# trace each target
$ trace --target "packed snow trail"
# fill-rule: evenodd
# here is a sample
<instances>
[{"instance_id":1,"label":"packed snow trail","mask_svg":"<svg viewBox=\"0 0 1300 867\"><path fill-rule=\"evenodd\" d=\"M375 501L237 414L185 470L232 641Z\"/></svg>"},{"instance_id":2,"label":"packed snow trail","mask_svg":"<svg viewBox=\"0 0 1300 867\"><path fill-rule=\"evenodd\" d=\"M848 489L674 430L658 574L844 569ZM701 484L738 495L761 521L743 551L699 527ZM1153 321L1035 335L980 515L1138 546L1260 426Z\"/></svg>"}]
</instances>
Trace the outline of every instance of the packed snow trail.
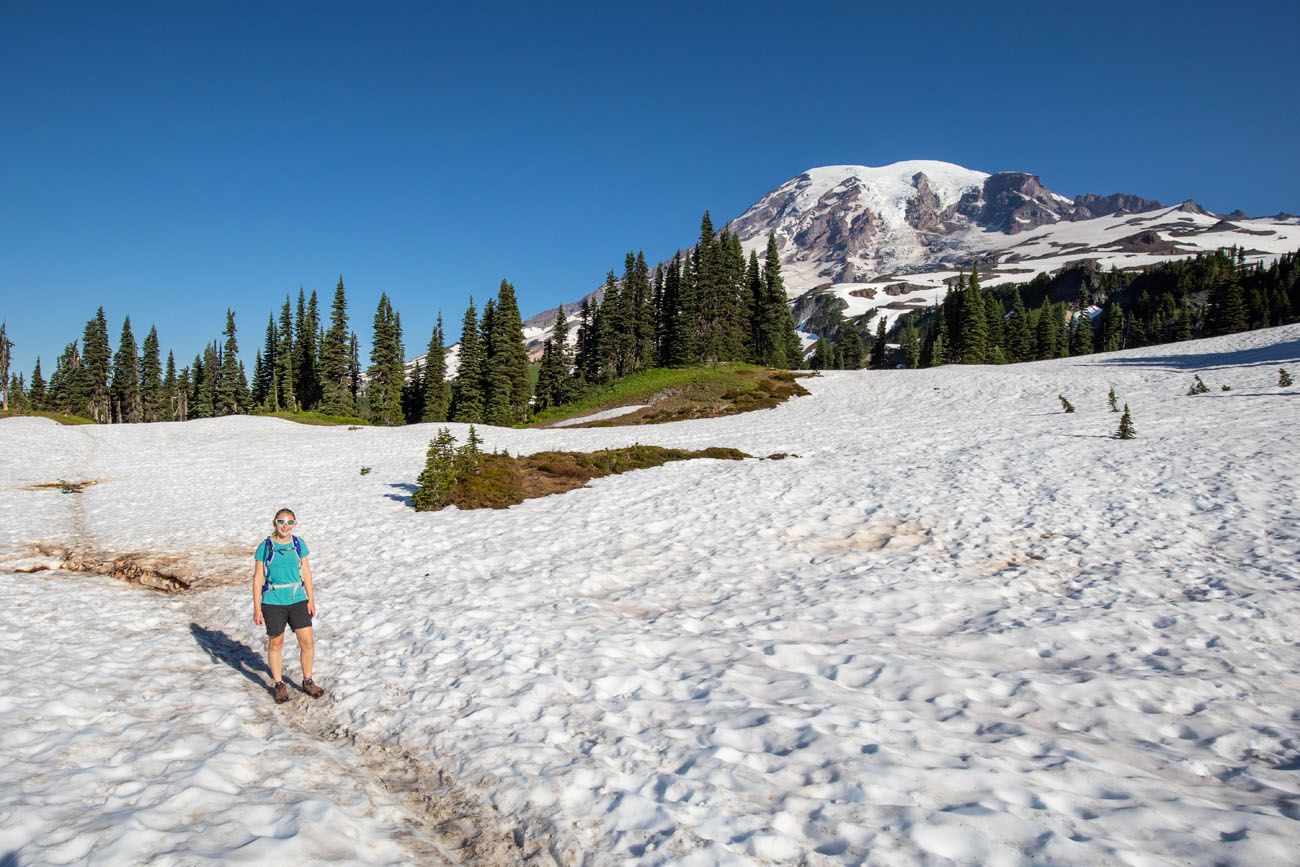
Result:
<instances>
[{"instance_id":1,"label":"packed snow trail","mask_svg":"<svg viewBox=\"0 0 1300 867\"><path fill-rule=\"evenodd\" d=\"M406 504L435 426L347 431L249 417L74 432L31 418L0 421L1 551L18 563L32 541L59 541L61 495L21 490L64 474L63 443L95 442L84 471L104 482L82 493L87 537L98 547L175 552L252 550L277 507L292 506L312 547L318 590L318 672L331 691L330 720L367 743L393 745L501 810L527 838L553 835L555 852L595 863L984 863L1290 864L1300 843L1300 600L1300 482L1290 440L1300 421L1300 391L1277 389L1277 367L1300 365L1300 326L1211 340L1018 366L829 373L805 382L813 393L766 412L650 427L542 431L483 429L487 448L522 452L645 444L799 455L779 461L687 462L595 481L589 488L495 512L416 513ZM243 581L197 594L209 630L260 648ZM1117 442L1105 395L1111 386L1133 410L1139 439ZM1186 397L1193 372L1215 391ZM1080 408L1062 415L1058 393Z\"/></svg>"},{"instance_id":2,"label":"packed snow trail","mask_svg":"<svg viewBox=\"0 0 1300 867\"><path fill-rule=\"evenodd\" d=\"M411 805L386 789L382 780L358 771L348 750L331 746L288 725L262 689L215 661L209 648L218 648L220 637L189 623L178 600L106 579L57 575L0 576L0 734L0 853L16 853L16 864L72 864L337 862L377 864L460 863L413 819Z\"/></svg>"}]
</instances>

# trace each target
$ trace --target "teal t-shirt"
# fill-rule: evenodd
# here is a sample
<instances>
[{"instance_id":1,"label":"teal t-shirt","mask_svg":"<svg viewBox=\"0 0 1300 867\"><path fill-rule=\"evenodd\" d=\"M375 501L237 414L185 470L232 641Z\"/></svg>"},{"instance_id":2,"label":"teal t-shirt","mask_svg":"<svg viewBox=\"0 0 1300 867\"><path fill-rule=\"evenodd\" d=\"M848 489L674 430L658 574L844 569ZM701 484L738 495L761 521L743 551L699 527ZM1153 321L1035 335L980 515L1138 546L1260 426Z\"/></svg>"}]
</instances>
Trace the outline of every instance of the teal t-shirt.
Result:
<instances>
[{"instance_id":1,"label":"teal t-shirt","mask_svg":"<svg viewBox=\"0 0 1300 867\"><path fill-rule=\"evenodd\" d=\"M254 559L265 562L267 544L273 544L275 550L266 576L270 584L291 584L294 586L265 590L262 595L262 605L290 605L307 599L307 595L301 581L300 561L292 542L281 544L270 539L266 539L259 544L254 554ZM306 558L310 553L306 541L299 537L298 541L301 552L301 557Z\"/></svg>"}]
</instances>

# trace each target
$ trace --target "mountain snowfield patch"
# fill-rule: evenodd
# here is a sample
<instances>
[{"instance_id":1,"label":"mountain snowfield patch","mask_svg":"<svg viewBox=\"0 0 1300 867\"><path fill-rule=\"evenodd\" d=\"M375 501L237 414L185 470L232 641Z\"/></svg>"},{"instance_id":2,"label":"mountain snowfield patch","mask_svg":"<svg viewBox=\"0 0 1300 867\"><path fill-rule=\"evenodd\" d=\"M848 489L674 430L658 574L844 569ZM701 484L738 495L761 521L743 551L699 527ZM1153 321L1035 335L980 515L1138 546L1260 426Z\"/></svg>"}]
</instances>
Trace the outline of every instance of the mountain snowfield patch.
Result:
<instances>
[{"instance_id":1,"label":"mountain snowfield patch","mask_svg":"<svg viewBox=\"0 0 1300 867\"><path fill-rule=\"evenodd\" d=\"M1300 391L1278 387L1278 368L1300 365L1300 325L1226 337L1029 364L899 371L830 371L804 382L812 395L746 415L631 428L520 430L479 427L488 451L592 450L638 444L799 454L791 461L690 461L598 480L586 488L497 511L415 513L406 502L436 425L350 430L239 416L174 424L65 427L33 417L0 420L0 854L27 863L294 858L375 863L533 860L598 864L1293 864L1300 842L1300 475L1295 455ZM246 579L224 576L170 596L88 575L12 572L36 544L203 559L256 546L280 506L292 507L311 546L319 598L317 676L331 694L277 709L266 694ZM442 789L403 790L377 755L446 781L464 820L449 835ZM1139 438L1120 442L1107 394L1131 407ZM99 479L77 495L29 488L56 479ZM1212 390L1188 397L1194 374ZM285 673L299 678L292 646Z\"/></svg>"}]
</instances>

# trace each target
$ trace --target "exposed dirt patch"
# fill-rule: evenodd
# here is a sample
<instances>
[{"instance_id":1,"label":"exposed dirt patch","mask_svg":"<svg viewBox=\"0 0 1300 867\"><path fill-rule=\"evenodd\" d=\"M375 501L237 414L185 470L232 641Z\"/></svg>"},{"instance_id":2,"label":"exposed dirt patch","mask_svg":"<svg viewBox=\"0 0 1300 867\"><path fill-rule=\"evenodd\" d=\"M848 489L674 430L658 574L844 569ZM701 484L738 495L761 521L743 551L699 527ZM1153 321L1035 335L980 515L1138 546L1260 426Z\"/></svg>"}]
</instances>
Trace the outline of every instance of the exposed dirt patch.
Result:
<instances>
[{"instance_id":1,"label":"exposed dirt patch","mask_svg":"<svg viewBox=\"0 0 1300 867\"><path fill-rule=\"evenodd\" d=\"M22 490L36 491L41 490L56 490L66 493L79 493L85 488L94 486L102 483L106 480L96 479L77 481L73 481L60 479L56 481L29 485Z\"/></svg>"},{"instance_id":2,"label":"exposed dirt patch","mask_svg":"<svg viewBox=\"0 0 1300 867\"><path fill-rule=\"evenodd\" d=\"M9 571L24 573L59 570L104 575L170 593L189 590L193 583L193 575L186 558L176 555L158 555L145 552L132 552L116 554L89 551L39 543L32 548L33 558L26 562L14 565Z\"/></svg>"}]
</instances>

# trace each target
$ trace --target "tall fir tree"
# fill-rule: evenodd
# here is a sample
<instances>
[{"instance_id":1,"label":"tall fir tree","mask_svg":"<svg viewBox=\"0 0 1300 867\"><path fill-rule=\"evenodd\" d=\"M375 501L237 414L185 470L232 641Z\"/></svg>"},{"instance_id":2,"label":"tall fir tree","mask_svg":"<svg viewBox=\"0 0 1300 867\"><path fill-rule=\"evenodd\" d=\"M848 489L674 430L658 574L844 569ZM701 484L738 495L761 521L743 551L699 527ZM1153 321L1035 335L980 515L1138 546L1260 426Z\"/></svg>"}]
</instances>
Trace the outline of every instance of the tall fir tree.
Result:
<instances>
[{"instance_id":1,"label":"tall fir tree","mask_svg":"<svg viewBox=\"0 0 1300 867\"><path fill-rule=\"evenodd\" d=\"M152 325L143 343L140 372L140 387L142 418L143 422L156 422L164 419L166 398L163 390L162 371L159 342L156 327Z\"/></svg>"},{"instance_id":2,"label":"tall fir tree","mask_svg":"<svg viewBox=\"0 0 1300 867\"><path fill-rule=\"evenodd\" d=\"M126 316L124 320L117 353L114 358L111 388L112 420L119 423L138 423L142 420L143 414L140 385L140 363L138 349L130 323L130 317Z\"/></svg>"},{"instance_id":3,"label":"tall fir tree","mask_svg":"<svg viewBox=\"0 0 1300 867\"><path fill-rule=\"evenodd\" d=\"M490 412L487 421L496 424L510 424L526 420L532 391L530 378L528 354L523 335L522 321L513 285L503 279L499 287L489 354L494 380L499 370L508 384L505 399L505 413L501 421L495 421Z\"/></svg>"},{"instance_id":4,"label":"tall fir tree","mask_svg":"<svg viewBox=\"0 0 1300 867\"><path fill-rule=\"evenodd\" d=\"M451 388L447 378L446 351L446 344L442 316L439 310L426 353L423 380L424 392L421 421L428 423L448 422L451 400Z\"/></svg>"},{"instance_id":5,"label":"tall fir tree","mask_svg":"<svg viewBox=\"0 0 1300 867\"><path fill-rule=\"evenodd\" d=\"M162 400L158 421L185 421L183 394L179 384L173 351L169 351L162 383Z\"/></svg>"},{"instance_id":6,"label":"tall fir tree","mask_svg":"<svg viewBox=\"0 0 1300 867\"><path fill-rule=\"evenodd\" d=\"M401 400L404 381L404 362L399 319L385 292L381 294L373 322L374 333L371 351L371 364L368 370L368 380L367 393L369 401L370 419L374 424L394 426L405 422Z\"/></svg>"},{"instance_id":7,"label":"tall fir tree","mask_svg":"<svg viewBox=\"0 0 1300 867\"><path fill-rule=\"evenodd\" d=\"M355 409L349 373L350 331L348 321L346 294L343 279L340 274L331 309L330 326L321 343L319 354L320 361L319 368L321 387L321 411L332 415L347 416L355 414Z\"/></svg>"},{"instance_id":8,"label":"tall fir tree","mask_svg":"<svg viewBox=\"0 0 1300 867\"><path fill-rule=\"evenodd\" d=\"M240 391L246 391L247 387L243 372L240 367L234 310L228 309L224 332L225 342L220 357L220 373L214 389L214 415L223 416L238 414L245 411Z\"/></svg>"},{"instance_id":9,"label":"tall fir tree","mask_svg":"<svg viewBox=\"0 0 1300 867\"><path fill-rule=\"evenodd\" d=\"M985 364L988 348L988 332L985 308L977 270L973 269L960 299L960 330L961 362L965 364Z\"/></svg>"},{"instance_id":10,"label":"tall fir tree","mask_svg":"<svg viewBox=\"0 0 1300 867\"><path fill-rule=\"evenodd\" d=\"M453 385L452 418L455 422L470 423L482 423L484 409L482 383L483 352L476 309L471 295L463 320L456 378Z\"/></svg>"},{"instance_id":11,"label":"tall fir tree","mask_svg":"<svg viewBox=\"0 0 1300 867\"><path fill-rule=\"evenodd\" d=\"M887 355L886 337L887 333L887 317L881 316L878 322L870 353L870 367L879 369L885 366Z\"/></svg>"},{"instance_id":12,"label":"tall fir tree","mask_svg":"<svg viewBox=\"0 0 1300 867\"><path fill-rule=\"evenodd\" d=\"M275 353L274 378L274 409L283 409L292 412L299 410L295 381L296 359L293 319L289 296L287 294L280 314L278 336Z\"/></svg>"},{"instance_id":13,"label":"tall fir tree","mask_svg":"<svg viewBox=\"0 0 1300 867\"><path fill-rule=\"evenodd\" d=\"M1008 360L1014 362L1030 361L1033 357L1032 335L1030 331L1028 315L1021 292L1017 289L1013 294L1012 307L1010 315L1006 322L1005 329Z\"/></svg>"},{"instance_id":14,"label":"tall fir tree","mask_svg":"<svg viewBox=\"0 0 1300 867\"><path fill-rule=\"evenodd\" d=\"M46 383L42 374L40 358L37 355L28 394L33 409L39 411L46 409Z\"/></svg>"},{"instance_id":15,"label":"tall fir tree","mask_svg":"<svg viewBox=\"0 0 1300 867\"><path fill-rule=\"evenodd\" d=\"M86 415L99 423L108 423L111 419L111 397L109 383L109 375L112 363L107 322L101 305L94 318L87 322L83 335L81 361L78 371L81 382L80 394L84 395L85 404L72 410L76 414Z\"/></svg>"}]
</instances>

